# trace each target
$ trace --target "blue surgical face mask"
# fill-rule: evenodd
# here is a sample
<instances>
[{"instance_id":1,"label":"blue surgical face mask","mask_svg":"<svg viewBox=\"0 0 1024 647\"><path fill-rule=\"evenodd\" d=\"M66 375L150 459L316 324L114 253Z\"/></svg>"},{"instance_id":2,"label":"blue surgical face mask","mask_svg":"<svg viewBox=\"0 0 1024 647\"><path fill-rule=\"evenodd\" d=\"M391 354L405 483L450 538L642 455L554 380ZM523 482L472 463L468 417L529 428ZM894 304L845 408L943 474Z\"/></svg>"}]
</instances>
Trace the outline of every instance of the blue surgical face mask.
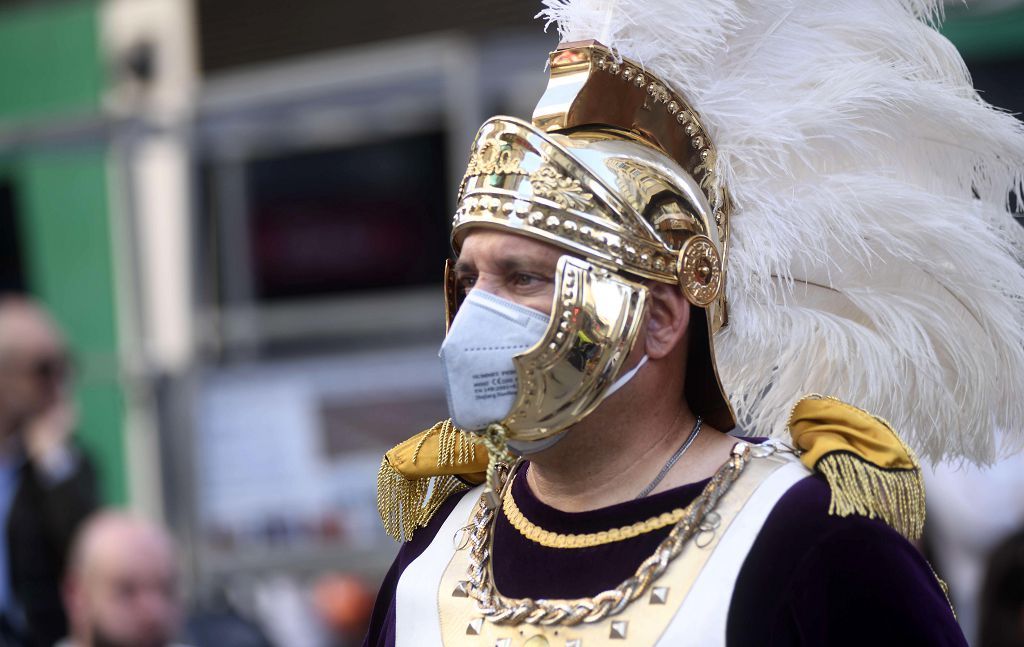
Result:
<instances>
[{"instance_id":1,"label":"blue surgical face mask","mask_svg":"<svg viewBox=\"0 0 1024 647\"><path fill-rule=\"evenodd\" d=\"M490 424L502 422L508 415L517 398L518 380L513 358L534 346L544 337L550 316L478 289L470 292L453 320L440 351L444 374L449 413L455 426L470 431L482 430ZM564 432L545 438L531 441L509 440L509 447L520 454L530 454L550 447L563 437ZM622 375L609 387L605 397L610 396L635 376L648 360L645 354L635 367Z\"/></svg>"}]
</instances>

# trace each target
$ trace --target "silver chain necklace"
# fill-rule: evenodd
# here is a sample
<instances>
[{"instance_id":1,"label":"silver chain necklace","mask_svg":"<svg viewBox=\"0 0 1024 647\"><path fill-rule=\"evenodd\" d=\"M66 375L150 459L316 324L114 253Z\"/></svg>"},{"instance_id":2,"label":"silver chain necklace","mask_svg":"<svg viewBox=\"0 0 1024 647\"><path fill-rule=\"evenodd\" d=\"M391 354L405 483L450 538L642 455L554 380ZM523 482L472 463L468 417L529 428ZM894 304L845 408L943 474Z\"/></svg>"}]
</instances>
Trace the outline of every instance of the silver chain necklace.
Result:
<instances>
[{"instance_id":1,"label":"silver chain necklace","mask_svg":"<svg viewBox=\"0 0 1024 647\"><path fill-rule=\"evenodd\" d=\"M683 443L673 454L668 460L658 474L635 498L635 500L643 498L649 495L667 475L672 468L689 448L699 434L702 427L702 417L697 417L696 423L688 436Z\"/></svg>"}]
</instances>

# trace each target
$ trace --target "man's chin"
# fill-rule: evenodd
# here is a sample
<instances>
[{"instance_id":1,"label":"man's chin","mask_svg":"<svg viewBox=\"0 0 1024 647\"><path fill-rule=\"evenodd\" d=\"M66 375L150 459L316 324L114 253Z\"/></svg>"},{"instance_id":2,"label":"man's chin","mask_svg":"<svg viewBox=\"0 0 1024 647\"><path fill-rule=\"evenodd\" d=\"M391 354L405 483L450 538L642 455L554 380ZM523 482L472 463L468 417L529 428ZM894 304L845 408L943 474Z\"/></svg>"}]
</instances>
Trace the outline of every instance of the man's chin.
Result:
<instances>
[{"instance_id":1,"label":"man's chin","mask_svg":"<svg viewBox=\"0 0 1024 647\"><path fill-rule=\"evenodd\" d=\"M165 638L154 638L130 640L124 640L113 637L99 629L94 629L92 636L92 647L166 647L171 641Z\"/></svg>"}]
</instances>

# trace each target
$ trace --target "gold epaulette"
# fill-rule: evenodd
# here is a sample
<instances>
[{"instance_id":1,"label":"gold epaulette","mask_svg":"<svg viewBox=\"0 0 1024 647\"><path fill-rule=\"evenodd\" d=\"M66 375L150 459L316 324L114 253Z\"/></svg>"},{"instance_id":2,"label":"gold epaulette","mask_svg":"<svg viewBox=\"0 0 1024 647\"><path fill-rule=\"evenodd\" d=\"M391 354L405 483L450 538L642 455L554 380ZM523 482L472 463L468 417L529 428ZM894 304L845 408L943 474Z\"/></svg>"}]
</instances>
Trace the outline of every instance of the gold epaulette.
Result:
<instances>
[{"instance_id":1,"label":"gold epaulette","mask_svg":"<svg viewBox=\"0 0 1024 647\"><path fill-rule=\"evenodd\" d=\"M384 455L377 480L377 497L378 509L386 532L397 541L409 540L416 529L425 526L448 497L484 481L488 458L486 449L476 444L472 435L454 427L450 420L445 420L394 447Z\"/></svg>"},{"instance_id":2,"label":"gold epaulette","mask_svg":"<svg viewBox=\"0 0 1024 647\"><path fill-rule=\"evenodd\" d=\"M913 453L885 420L835 398L812 394L801 399L795 406L789 419L789 429L803 465L823 475L828 482L832 492L829 514L846 517L855 514L871 518L880 518L907 538L920 538L925 518L925 492L919 464Z\"/></svg>"}]
</instances>

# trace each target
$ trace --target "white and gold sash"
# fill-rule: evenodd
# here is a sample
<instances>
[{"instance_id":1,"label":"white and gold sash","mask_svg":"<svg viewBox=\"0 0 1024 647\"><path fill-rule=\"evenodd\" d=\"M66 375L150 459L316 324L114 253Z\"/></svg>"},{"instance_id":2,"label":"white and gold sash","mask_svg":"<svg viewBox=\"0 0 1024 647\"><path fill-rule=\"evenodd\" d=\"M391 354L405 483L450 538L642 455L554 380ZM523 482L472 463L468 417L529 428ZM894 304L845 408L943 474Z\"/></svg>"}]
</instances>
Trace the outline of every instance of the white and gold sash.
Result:
<instances>
[{"instance_id":1,"label":"white and gold sash","mask_svg":"<svg viewBox=\"0 0 1024 647\"><path fill-rule=\"evenodd\" d=\"M746 556L772 509L790 487L811 473L791 453L778 452L766 457L753 458L715 508L719 522L694 536L645 596L631 603L623 612L592 624L577 626L496 625L483 620L474 600L463 593L468 565L468 549L460 545L461 530L470 520L483 486L468 492L456 506L426 550L406 568L398 582L396 594L396 646L409 647L479 645L489 647L590 647L602 645L640 645L705 646L725 644L727 615L735 583Z\"/></svg>"}]
</instances>

